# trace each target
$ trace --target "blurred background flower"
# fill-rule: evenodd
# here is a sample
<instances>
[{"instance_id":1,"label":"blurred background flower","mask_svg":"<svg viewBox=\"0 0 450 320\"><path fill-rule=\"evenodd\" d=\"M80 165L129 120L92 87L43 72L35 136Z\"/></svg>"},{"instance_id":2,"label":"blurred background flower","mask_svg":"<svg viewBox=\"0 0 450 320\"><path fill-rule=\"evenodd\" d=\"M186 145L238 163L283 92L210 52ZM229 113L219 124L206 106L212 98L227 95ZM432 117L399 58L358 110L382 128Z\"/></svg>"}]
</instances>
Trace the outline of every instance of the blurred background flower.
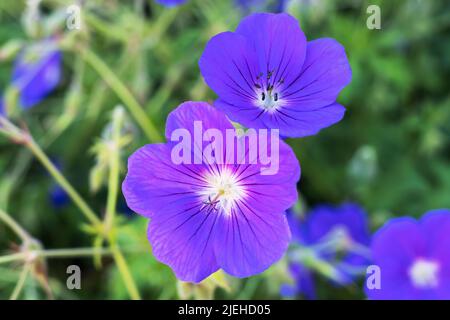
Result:
<instances>
[{"instance_id":1,"label":"blurred background flower","mask_svg":"<svg viewBox=\"0 0 450 320\"><path fill-rule=\"evenodd\" d=\"M390 220L375 234L372 246L374 264L380 268L380 289L365 288L366 293L370 299L434 300L450 300L450 253L448 249L450 245L450 210L446 209L428 211L418 221L410 217L398 218Z\"/></svg>"},{"instance_id":2,"label":"blurred background flower","mask_svg":"<svg viewBox=\"0 0 450 320\"><path fill-rule=\"evenodd\" d=\"M313 208L301 219L292 208L288 213L288 218L293 238L290 252L287 257L291 262L289 268L296 285L291 287L291 293L302 294L311 299L316 297L313 270L323 273L320 275L328 277L335 285L346 286L353 283L353 281L365 274L366 269L370 262L370 236L367 216L363 208L353 203L345 203L337 207L325 204L318 205ZM289 284L282 288L282 293L288 293Z\"/></svg>"},{"instance_id":3,"label":"blurred background flower","mask_svg":"<svg viewBox=\"0 0 450 320\"><path fill-rule=\"evenodd\" d=\"M57 48L56 43L52 40L45 40L43 41L34 43L29 45L20 53L15 62L12 74L11 84L19 91L19 98L20 106L25 109L29 109L37 104L56 88L61 78L61 53Z\"/></svg>"}]
</instances>

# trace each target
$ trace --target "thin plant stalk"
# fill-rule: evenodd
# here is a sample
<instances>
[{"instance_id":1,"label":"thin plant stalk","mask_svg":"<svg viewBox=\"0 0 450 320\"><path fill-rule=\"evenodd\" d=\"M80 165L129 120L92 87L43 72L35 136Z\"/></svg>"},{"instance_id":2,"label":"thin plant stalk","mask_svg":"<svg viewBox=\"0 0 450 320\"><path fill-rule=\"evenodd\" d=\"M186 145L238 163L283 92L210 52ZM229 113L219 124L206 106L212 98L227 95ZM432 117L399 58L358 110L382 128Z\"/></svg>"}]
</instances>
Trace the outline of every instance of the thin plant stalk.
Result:
<instances>
[{"instance_id":1,"label":"thin plant stalk","mask_svg":"<svg viewBox=\"0 0 450 320\"><path fill-rule=\"evenodd\" d=\"M32 266L32 265L28 263L26 264L25 264L21 273L18 281L10 298L10 300L17 300L25 285L28 275L31 270Z\"/></svg>"},{"instance_id":2,"label":"thin plant stalk","mask_svg":"<svg viewBox=\"0 0 450 320\"><path fill-rule=\"evenodd\" d=\"M148 116L142 107L130 91L108 66L92 51L88 49L82 49L81 54L85 60L102 78L122 101L129 111L131 115L151 142L159 142L163 140L161 135L152 121Z\"/></svg>"},{"instance_id":3,"label":"thin plant stalk","mask_svg":"<svg viewBox=\"0 0 450 320\"><path fill-rule=\"evenodd\" d=\"M11 216L1 209L0 210L0 220L1 220L12 229L23 242L27 242L31 238L27 231L22 228Z\"/></svg>"}]
</instances>

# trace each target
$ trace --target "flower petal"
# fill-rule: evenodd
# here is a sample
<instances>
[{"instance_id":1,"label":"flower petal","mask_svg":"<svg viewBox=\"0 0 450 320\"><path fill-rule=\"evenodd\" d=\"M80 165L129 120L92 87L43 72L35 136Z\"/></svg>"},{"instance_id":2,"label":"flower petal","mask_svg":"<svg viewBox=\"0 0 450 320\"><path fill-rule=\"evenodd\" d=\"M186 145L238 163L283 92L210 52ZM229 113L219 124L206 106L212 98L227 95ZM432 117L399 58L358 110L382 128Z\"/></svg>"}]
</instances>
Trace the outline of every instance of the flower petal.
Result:
<instances>
[{"instance_id":1,"label":"flower petal","mask_svg":"<svg viewBox=\"0 0 450 320\"><path fill-rule=\"evenodd\" d=\"M194 207L186 205L179 207L179 211L174 214L169 215L163 214L156 215L150 222L148 230L148 238L152 246L153 253L157 260L170 266L174 271L179 280L198 283L219 269L214 255L213 244L214 231L216 222L219 220L216 211L209 207L200 205Z\"/></svg>"},{"instance_id":2,"label":"flower petal","mask_svg":"<svg viewBox=\"0 0 450 320\"><path fill-rule=\"evenodd\" d=\"M290 239L290 232L286 217L283 213L262 212L252 208L244 202L239 202L232 210L230 215L221 215L216 226L216 238L214 244L214 249L217 261L221 268L229 274L238 277L248 277L262 272L269 267L283 256L288 246Z\"/></svg>"},{"instance_id":3,"label":"flower petal","mask_svg":"<svg viewBox=\"0 0 450 320\"><path fill-rule=\"evenodd\" d=\"M233 276L246 277L262 272L275 262L282 257L288 246L291 235L285 212L289 208L296 202L298 196L296 188L296 184L300 176L300 166L291 148L282 141L279 141L279 150L278 169L271 175L262 175L261 170L261 164L249 165L240 165L236 170L236 175L239 183L245 190L245 196L241 199L237 200L230 213L221 215L216 231L215 250L216 257L220 267ZM273 147L270 143L267 149L274 153Z\"/></svg>"},{"instance_id":4,"label":"flower petal","mask_svg":"<svg viewBox=\"0 0 450 320\"><path fill-rule=\"evenodd\" d=\"M174 130L179 129L186 129L190 132L192 139L194 136L194 122L197 121L201 122L203 131L210 129L217 129L223 131L227 129L234 129L234 127L224 114L211 106L205 102L184 102L169 114L166 123L166 137L169 141Z\"/></svg>"},{"instance_id":5,"label":"flower petal","mask_svg":"<svg viewBox=\"0 0 450 320\"><path fill-rule=\"evenodd\" d=\"M437 299L450 299L450 254L449 250L450 246L450 209L439 209L427 212L422 218L421 220L424 230L428 237L428 247L430 251L430 257L439 261L440 266L439 271L439 286L436 290Z\"/></svg>"},{"instance_id":6,"label":"flower petal","mask_svg":"<svg viewBox=\"0 0 450 320\"><path fill-rule=\"evenodd\" d=\"M128 205L132 210L146 217L153 217L154 214L165 214L177 209L180 201L184 201L189 198L192 201L198 201L195 191L199 188L203 187L205 182L201 173L201 166L184 164L176 165L172 162L171 157L172 144L154 144L152 145L147 145L139 149L129 158L128 165L128 172L123 184L122 189Z\"/></svg>"},{"instance_id":7,"label":"flower petal","mask_svg":"<svg viewBox=\"0 0 450 320\"><path fill-rule=\"evenodd\" d=\"M344 116L345 112L345 108L341 105L337 103L334 103L315 110L307 111L309 110L302 110L292 109L289 107L283 107L270 114L268 114L265 120L268 123L276 124L283 136L294 137L302 137L317 134L322 129L330 126L340 121Z\"/></svg>"},{"instance_id":8,"label":"flower petal","mask_svg":"<svg viewBox=\"0 0 450 320\"><path fill-rule=\"evenodd\" d=\"M191 163L199 164L210 165L217 160L223 161L218 154L212 158L208 153L204 153L205 149L214 141L214 148L221 149L225 148L226 138L226 130L235 130L234 126L230 122L223 113L204 102L185 102L169 114L166 124L166 136L168 140L183 147L183 153L191 151L190 158ZM217 137L208 129L216 132L221 137Z\"/></svg>"},{"instance_id":9,"label":"flower petal","mask_svg":"<svg viewBox=\"0 0 450 320\"><path fill-rule=\"evenodd\" d=\"M30 108L37 104L57 86L61 77L61 52L57 50L54 43L50 41L45 41L29 48L20 55L14 67L12 78L13 84L20 90L20 103L25 108ZM30 62L26 60L28 54L38 55L36 62ZM44 55L38 50L45 50ZM45 45L46 48L42 49Z\"/></svg>"},{"instance_id":10,"label":"flower petal","mask_svg":"<svg viewBox=\"0 0 450 320\"><path fill-rule=\"evenodd\" d=\"M256 78L258 74L257 63L255 59L255 55L245 36L230 32L224 32L212 38L207 44L203 54L199 61L199 67L204 78L209 87L218 94L221 98L238 106L248 108L252 108L255 100L257 96L255 84Z\"/></svg>"},{"instance_id":11,"label":"flower petal","mask_svg":"<svg viewBox=\"0 0 450 320\"><path fill-rule=\"evenodd\" d=\"M352 75L350 66L343 46L333 39L327 38L323 38L308 42L305 62L301 71L292 82L285 82L280 98L284 100L287 106L299 110L314 110L333 103L342 89L350 83Z\"/></svg>"},{"instance_id":12,"label":"flower petal","mask_svg":"<svg viewBox=\"0 0 450 320\"><path fill-rule=\"evenodd\" d=\"M426 256L426 240L418 222L411 218L398 218L391 220L374 235L371 248L372 249L373 261L381 270L381 289L376 289L370 290L366 288L366 293L370 299L415 299L420 298L419 292L413 287L407 271L417 257Z\"/></svg>"},{"instance_id":13,"label":"flower petal","mask_svg":"<svg viewBox=\"0 0 450 320\"><path fill-rule=\"evenodd\" d=\"M258 57L259 72L263 73L265 78L263 82L270 82L275 84L282 80L286 83L294 80L301 69L305 59L306 49L306 38L297 21L295 18L287 14L258 13L249 16L242 21L237 28L236 33L244 36L251 44ZM268 75L272 72L271 76Z\"/></svg>"}]
</instances>

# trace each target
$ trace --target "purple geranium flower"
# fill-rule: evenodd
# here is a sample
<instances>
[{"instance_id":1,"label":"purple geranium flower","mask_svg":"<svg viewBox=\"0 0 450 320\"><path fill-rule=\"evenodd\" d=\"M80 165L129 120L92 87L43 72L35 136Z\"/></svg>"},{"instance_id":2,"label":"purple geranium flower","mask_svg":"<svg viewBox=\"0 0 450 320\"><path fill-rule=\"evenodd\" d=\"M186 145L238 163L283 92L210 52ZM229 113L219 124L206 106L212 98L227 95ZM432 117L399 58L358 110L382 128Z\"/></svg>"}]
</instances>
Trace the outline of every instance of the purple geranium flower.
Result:
<instances>
[{"instance_id":1,"label":"purple geranium flower","mask_svg":"<svg viewBox=\"0 0 450 320\"><path fill-rule=\"evenodd\" d=\"M199 63L202 75L207 83L219 97L215 104L217 108L224 111L231 119L248 127L257 128L279 128L281 136L292 137L300 137L315 134L320 130L341 120L346 109L335 102L339 92L351 81L351 70L343 46L333 39L325 38L307 42L297 20L288 14L277 14L261 13L251 15L242 21L235 32L224 32L212 38L207 45Z\"/></svg>"},{"instance_id":2,"label":"purple geranium flower","mask_svg":"<svg viewBox=\"0 0 450 320\"><path fill-rule=\"evenodd\" d=\"M194 138L191 153L182 155L194 157L194 164L175 164L172 158L175 142L147 145L135 152L128 160L128 173L122 187L128 206L134 211L151 219L148 230L148 235L155 257L172 268L180 280L194 282L199 282L220 268L235 277L247 277L263 271L284 255L290 240L290 234L285 212L297 199L296 185L300 175L300 166L291 148L281 140L272 141L266 148L273 153L274 143L279 143L279 168L276 174L264 176L261 172L262 162L259 156L246 164L241 164L236 157L237 153L229 148L214 148L213 153L223 160L227 159L223 164L209 162L202 151L209 143L195 141L196 125L200 122L204 130L213 129L217 135L236 131L224 114L204 102L185 102L169 115L166 126L166 136L168 140L181 130ZM248 142L245 137L235 139L238 144L245 142L244 158L250 154Z\"/></svg>"},{"instance_id":3,"label":"purple geranium flower","mask_svg":"<svg viewBox=\"0 0 450 320\"><path fill-rule=\"evenodd\" d=\"M369 299L400 299L411 300L434 299L450 299L450 209L441 209L428 212L418 221L410 217L391 219L374 236L372 247L373 261L380 269L380 289L365 289Z\"/></svg>"},{"instance_id":4,"label":"purple geranium flower","mask_svg":"<svg viewBox=\"0 0 450 320\"><path fill-rule=\"evenodd\" d=\"M306 298L314 301L317 297L313 272L302 264L298 263L293 263L289 265L289 271L291 275L295 282L295 285L285 284L280 288L280 294L284 297L294 297L298 295L302 295Z\"/></svg>"},{"instance_id":5,"label":"purple geranium flower","mask_svg":"<svg viewBox=\"0 0 450 320\"><path fill-rule=\"evenodd\" d=\"M177 6L182 4L186 2L186 0L156 0L156 2L162 5L169 7Z\"/></svg>"},{"instance_id":6,"label":"purple geranium flower","mask_svg":"<svg viewBox=\"0 0 450 320\"><path fill-rule=\"evenodd\" d=\"M3 98L0 94L0 116L4 115L5 113L5 108L3 100Z\"/></svg>"},{"instance_id":7,"label":"purple geranium flower","mask_svg":"<svg viewBox=\"0 0 450 320\"><path fill-rule=\"evenodd\" d=\"M369 263L368 255L369 251L367 248L370 242L370 237L367 219L365 212L358 204L346 203L337 207L326 205L320 205L315 207L307 214L305 219L300 221L291 210L288 215L289 224L293 237L293 251L296 243L314 251L318 258L322 259L326 262L332 264L337 273L336 276L339 280L333 282L339 285L346 285L352 282L357 275L361 274L361 271L365 269ZM296 294L303 294L308 298L313 300L316 296L314 286L314 281L312 272L307 267L300 263L294 261L290 263L290 271L296 283Z\"/></svg>"},{"instance_id":8,"label":"purple geranium flower","mask_svg":"<svg viewBox=\"0 0 450 320\"><path fill-rule=\"evenodd\" d=\"M61 53L53 40L45 40L29 46L21 52L15 62L12 77L12 84L19 90L20 96L20 104L25 109L29 109L37 104L56 88L60 80L61 74Z\"/></svg>"},{"instance_id":9,"label":"purple geranium flower","mask_svg":"<svg viewBox=\"0 0 450 320\"><path fill-rule=\"evenodd\" d=\"M305 242L310 245L317 245L319 256L328 261L336 261L337 256L343 255L336 263L335 267L339 273L340 284L344 285L352 282L356 275L360 274L361 270L366 268L370 262L368 257L369 253L368 247L371 240L366 213L362 207L353 203L345 203L337 207L326 205L321 205L317 206L310 211L303 227L304 232Z\"/></svg>"},{"instance_id":10,"label":"purple geranium flower","mask_svg":"<svg viewBox=\"0 0 450 320\"><path fill-rule=\"evenodd\" d=\"M280 294L285 297L292 297L301 294L310 299L316 299L316 293L313 272L302 264L301 263L291 262L289 265L289 270L291 275L294 280L295 284L291 285L286 284L281 287ZM305 245L305 233L303 221L302 222L298 216L297 218L292 208L287 211L287 217L292 236L292 242L295 244Z\"/></svg>"}]
</instances>

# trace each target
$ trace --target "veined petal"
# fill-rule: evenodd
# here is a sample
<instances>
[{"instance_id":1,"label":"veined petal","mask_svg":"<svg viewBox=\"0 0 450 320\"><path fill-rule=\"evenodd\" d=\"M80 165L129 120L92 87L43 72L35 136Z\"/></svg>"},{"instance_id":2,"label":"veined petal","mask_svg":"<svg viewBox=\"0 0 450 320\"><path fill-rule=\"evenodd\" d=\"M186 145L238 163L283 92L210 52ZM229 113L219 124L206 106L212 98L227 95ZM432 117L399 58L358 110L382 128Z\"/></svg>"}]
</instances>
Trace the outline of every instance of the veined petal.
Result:
<instances>
[{"instance_id":1,"label":"veined petal","mask_svg":"<svg viewBox=\"0 0 450 320\"><path fill-rule=\"evenodd\" d=\"M201 122L203 131L210 129L217 129L224 132L227 129L234 129L233 126L223 113L217 110L205 102L184 102L169 114L166 123L166 137L169 141L173 132L175 129L185 129L189 131L193 139L194 135L194 122Z\"/></svg>"},{"instance_id":2,"label":"veined petal","mask_svg":"<svg viewBox=\"0 0 450 320\"><path fill-rule=\"evenodd\" d=\"M223 149L225 146L226 130L234 130L234 126L230 122L223 113L204 102L185 102L169 114L166 124L166 138L170 141L184 146L188 145L190 152L191 163L209 165L217 160L223 160L217 154L217 158L211 159L203 153L206 147L213 141L218 149ZM207 130L212 130L220 134L221 138L217 142L215 137L213 137L214 134Z\"/></svg>"},{"instance_id":3,"label":"veined petal","mask_svg":"<svg viewBox=\"0 0 450 320\"><path fill-rule=\"evenodd\" d=\"M128 172L123 184L122 189L128 205L132 210L147 217L152 217L156 214L166 214L172 210L177 210L180 201L185 204L187 198L192 202L199 201L195 191L204 187L205 182L201 174L202 167L197 165L180 164L176 166L171 159L171 152L172 148L170 144L155 144L151 145L147 145L139 149L129 158L128 165Z\"/></svg>"},{"instance_id":4,"label":"veined petal","mask_svg":"<svg viewBox=\"0 0 450 320\"><path fill-rule=\"evenodd\" d=\"M350 66L347 59L344 47L335 40L328 38L324 38L308 42L305 62L301 70L292 81L284 83L281 89L280 97L283 101L283 107L285 104L288 108L304 111L313 111L333 103L342 89L350 83L352 74Z\"/></svg>"},{"instance_id":5,"label":"veined petal","mask_svg":"<svg viewBox=\"0 0 450 320\"><path fill-rule=\"evenodd\" d=\"M236 201L230 213L221 215L216 232L215 252L218 263L227 273L239 277L247 277L263 271L283 256L286 250L291 236L289 226L284 212L295 203L297 199L296 183L300 176L300 166L292 150L284 142L280 141L279 150L278 170L271 175L262 175L260 161L254 165L241 165L236 171L236 180L245 191L244 196ZM269 150L273 147L269 144Z\"/></svg>"},{"instance_id":6,"label":"veined petal","mask_svg":"<svg viewBox=\"0 0 450 320\"><path fill-rule=\"evenodd\" d=\"M224 32L214 37L209 41L199 62L199 66L202 74L208 86L222 98L236 105L241 106L251 107L257 98L257 89L255 85L258 74L257 62L255 59L255 54L245 36L230 32Z\"/></svg>"},{"instance_id":7,"label":"veined petal","mask_svg":"<svg viewBox=\"0 0 450 320\"><path fill-rule=\"evenodd\" d=\"M259 70L263 75L262 83L267 87L271 83L275 88L283 83L292 81L300 71L305 60L306 48L306 38L296 19L288 14L283 14L260 13L251 15L246 18L241 22L236 30L236 33L244 36L251 44L258 57L258 62Z\"/></svg>"},{"instance_id":8,"label":"veined petal","mask_svg":"<svg viewBox=\"0 0 450 320\"><path fill-rule=\"evenodd\" d=\"M230 215L220 215L217 226L214 247L216 258L218 263L223 270L231 275L238 277L248 277L264 271L283 256L288 246L290 239L290 230L284 213L275 213L255 211L243 201L237 203Z\"/></svg>"},{"instance_id":9,"label":"veined petal","mask_svg":"<svg viewBox=\"0 0 450 320\"><path fill-rule=\"evenodd\" d=\"M219 269L216 261L213 248L214 231L215 225L219 219L217 213L210 207L204 206L200 204L194 207L184 206L180 206L178 212L167 217L163 214L156 215L150 222L148 230L148 238L152 246L153 253L159 261L168 265L173 269L178 279L185 281L198 283Z\"/></svg>"},{"instance_id":10,"label":"veined petal","mask_svg":"<svg viewBox=\"0 0 450 320\"><path fill-rule=\"evenodd\" d=\"M337 103L333 103L314 110L305 110L297 109L287 105L273 112L269 113L266 112L264 117L260 117L262 123L279 128L281 135L289 137L302 137L317 134L322 129L332 125L340 121L344 116L345 112L345 108L341 105Z\"/></svg>"}]
</instances>

